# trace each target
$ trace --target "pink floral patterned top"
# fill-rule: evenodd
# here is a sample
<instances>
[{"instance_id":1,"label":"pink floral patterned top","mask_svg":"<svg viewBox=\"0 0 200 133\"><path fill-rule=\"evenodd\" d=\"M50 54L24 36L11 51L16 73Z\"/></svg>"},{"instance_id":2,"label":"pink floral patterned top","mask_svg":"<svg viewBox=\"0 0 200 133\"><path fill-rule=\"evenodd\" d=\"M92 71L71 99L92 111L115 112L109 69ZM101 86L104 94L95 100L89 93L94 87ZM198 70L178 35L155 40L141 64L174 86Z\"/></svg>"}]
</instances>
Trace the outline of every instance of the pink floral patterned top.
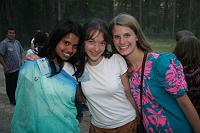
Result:
<instances>
[{"instance_id":1,"label":"pink floral patterned top","mask_svg":"<svg viewBox=\"0 0 200 133\"><path fill-rule=\"evenodd\" d=\"M143 114L143 123L147 132L152 133L158 132L161 133L173 133L171 132L178 133L180 132L185 133L189 133L193 131L190 125L183 112L177 103L176 99L184 95L188 89L185 80L182 66L180 62L174 54L169 54L165 53L161 54L153 53L148 53L146 62L145 67L144 75L142 105L143 104L142 112ZM141 77L141 67L137 71L129 69L129 71L131 74L130 81L131 87L131 91L137 105L139 112L140 110L140 92L139 88Z\"/></svg>"}]
</instances>

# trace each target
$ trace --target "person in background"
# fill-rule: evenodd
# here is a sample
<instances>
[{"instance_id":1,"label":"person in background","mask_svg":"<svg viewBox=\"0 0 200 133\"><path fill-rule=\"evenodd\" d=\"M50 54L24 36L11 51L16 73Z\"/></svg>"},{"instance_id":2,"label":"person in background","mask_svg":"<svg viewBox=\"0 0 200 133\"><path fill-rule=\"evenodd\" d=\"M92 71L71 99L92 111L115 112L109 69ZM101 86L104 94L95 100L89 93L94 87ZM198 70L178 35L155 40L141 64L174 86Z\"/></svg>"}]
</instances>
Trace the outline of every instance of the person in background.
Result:
<instances>
[{"instance_id":1,"label":"person in background","mask_svg":"<svg viewBox=\"0 0 200 133\"><path fill-rule=\"evenodd\" d=\"M66 21L58 26L51 34L49 40L48 45L45 47L47 55L43 56L47 58L41 58L37 60L33 61L28 61L20 68L19 76L16 93L16 100L17 100L11 124L11 132L14 133L53 133L78 133L80 132L78 119L76 119L77 111L74 103L77 85L77 81L75 77L76 70L74 69L77 62L77 52L79 48L81 43L82 31L82 27L77 23L70 21ZM39 51L38 56L42 57L39 53L43 51Z\"/></svg>"},{"instance_id":2,"label":"person in background","mask_svg":"<svg viewBox=\"0 0 200 133\"><path fill-rule=\"evenodd\" d=\"M28 50L26 55L32 54L33 53L38 55L38 51L42 50L40 49L44 47L44 45L46 45L48 41L48 37L46 33L47 32L43 32L41 31L39 32L38 32L35 34L33 42L32 42L34 46L35 47Z\"/></svg>"},{"instance_id":3,"label":"person in background","mask_svg":"<svg viewBox=\"0 0 200 133\"><path fill-rule=\"evenodd\" d=\"M172 132L177 133L181 131L185 133L200 132L200 120L196 110L185 92L188 90L186 82L184 76L183 69L181 64L174 54L166 54L168 53L158 54L153 52L138 22L134 17L130 15L125 13L121 13L112 19L110 26L110 31L113 37L113 42L116 49L126 60L129 68L130 81L132 94L136 102L138 109L142 115L142 121L145 128L146 132L150 133L157 132ZM141 72L143 63L145 63L144 68L144 77L143 82L142 105L140 102L140 94ZM145 55L148 55L145 61ZM143 108L141 113L140 108Z\"/></svg>"},{"instance_id":4,"label":"person in background","mask_svg":"<svg viewBox=\"0 0 200 133\"><path fill-rule=\"evenodd\" d=\"M174 50L174 53L181 62L182 63L186 81L188 86L189 91L187 93L189 97L197 111L200 117L200 51L200 40L195 37L196 36L185 36L176 43L176 46Z\"/></svg>"},{"instance_id":5,"label":"person in background","mask_svg":"<svg viewBox=\"0 0 200 133\"><path fill-rule=\"evenodd\" d=\"M16 103L15 96L15 92L17 84L19 68L23 62L23 57L24 51L19 41L15 39L16 35L16 30L13 28L8 28L6 32L6 38L2 41L0 43L0 63L3 67L4 72L5 76L6 86L6 91L11 105L15 105Z\"/></svg>"},{"instance_id":6,"label":"person in background","mask_svg":"<svg viewBox=\"0 0 200 133\"><path fill-rule=\"evenodd\" d=\"M32 49L36 48L34 47L34 43L35 35L40 32L42 31L39 29L37 30L36 31L35 29L34 34L30 42L31 44L31 49Z\"/></svg>"},{"instance_id":7,"label":"person in background","mask_svg":"<svg viewBox=\"0 0 200 133\"><path fill-rule=\"evenodd\" d=\"M93 19L85 24L83 30L84 37L83 35L84 42L81 46L80 59L79 67L77 68L79 73L82 91L86 99L87 105L91 114L91 122L89 132L92 133L132 133L136 132L136 112L134 108L134 104L130 91L129 83L127 75L127 66L125 60L118 54L112 54L108 48L111 42L111 37L107 26L105 22L100 19Z\"/></svg>"},{"instance_id":8,"label":"person in background","mask_svg":"<svg viewBox=\"0 0 200 133\"><path fill-rule=\"evenodd\" d=\"M187 30L179 30L181 31L177 31L175 35L176 42L177 42L182 38L186 36L194 36L194 35L191 31Z\"/></svg>"}]
</instances>

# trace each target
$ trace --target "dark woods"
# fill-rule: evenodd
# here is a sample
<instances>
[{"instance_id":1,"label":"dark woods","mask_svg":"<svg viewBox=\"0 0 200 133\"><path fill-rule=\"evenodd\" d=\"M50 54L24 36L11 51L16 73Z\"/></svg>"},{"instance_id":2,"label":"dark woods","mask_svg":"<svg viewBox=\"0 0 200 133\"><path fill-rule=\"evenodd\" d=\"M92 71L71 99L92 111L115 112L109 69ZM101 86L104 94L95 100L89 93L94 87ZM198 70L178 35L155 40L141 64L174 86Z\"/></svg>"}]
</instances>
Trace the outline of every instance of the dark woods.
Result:
<instances>
[{"instance_id":1,"label":"dark woods","mask_svg":"<svg viewBox=\"0 0 200 133\"><path fill-rule=\"evenodd\" d=\"M173 37L175 32L181 29L188 29L194 32L197 36L200 35L200 13L198 11L200 4L200 0L186 0L188 1L179 0L117 0L56 0L0 0L0 39L3 39L3 33L5 29L9 26L15 27L17 31L17 37L22 43L24 47L30 47L30 40L35 30L40 29L44 31L51 31L58 22L64 20L71 19L77 21L81 23L85 23L89 19L96 17L101 18L107 21L110 21L112 17L120 12L126 12L131 14L137 18L142 26L144 31L148 34L156 37L161 36Z\"/></svg>"}]
</instances>

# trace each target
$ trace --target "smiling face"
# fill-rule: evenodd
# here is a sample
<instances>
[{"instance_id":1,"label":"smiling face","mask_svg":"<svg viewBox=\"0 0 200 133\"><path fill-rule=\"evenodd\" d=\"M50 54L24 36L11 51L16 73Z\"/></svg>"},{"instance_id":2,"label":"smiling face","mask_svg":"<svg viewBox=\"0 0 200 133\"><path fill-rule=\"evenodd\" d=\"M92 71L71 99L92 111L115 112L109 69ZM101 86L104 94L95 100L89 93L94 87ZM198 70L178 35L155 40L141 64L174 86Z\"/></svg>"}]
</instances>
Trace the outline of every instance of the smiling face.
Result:
<instances>
[{"instance_id":1,"label":"smiling face","mask_svg":"<svg viewBox=\"0 0 200 133\"><path fill-rule=\"evenodd\" d=\"M100 63L103 58L103 54L105 50L106 46L106 41L105 43L104 37L102 32L96 31L96 32L91 39L87 40L83 43L85 43L85 51L88 57L88 63L91 65L96 65Z\"/></svg>"},{"instance_id":2,"label":"smiling face","mask_svg":"<svg viewBox=\"0 0 200 133\"><path fill-rule=\"evenodd\" d=\"M59 41L59 42L56 47L56 52L57 54L62 60L66 61L76 53L78 44L79 42L79 36L78 38L75 34L71 33L66 35Z\"/></svg>"},{"instance_id":3,"label":"smiling face","mask_svg":"<svg viewBox=\"0 0 200 133\"><path fill-rule=\"evenodd\" d=\"M130 54L136 50L134 49L138 49L137 44L138 39L136 35L132 29L128 27L124 26L116 25L113 28L112 32L113 36L113 42L115 46L115 47L120 54L124 56L128 56Z\"/></svg>"},{"instance_id":4,"label":"smiling face","mask_svg":"<svg viewBox=\"0 0 200 133\"><path fill-rule=\"evenodd\" d=\"M7 38L10 40L14 40L16 35L16 34L15 30L8 30L7 33Z\"/></svg>"}]
</instances>

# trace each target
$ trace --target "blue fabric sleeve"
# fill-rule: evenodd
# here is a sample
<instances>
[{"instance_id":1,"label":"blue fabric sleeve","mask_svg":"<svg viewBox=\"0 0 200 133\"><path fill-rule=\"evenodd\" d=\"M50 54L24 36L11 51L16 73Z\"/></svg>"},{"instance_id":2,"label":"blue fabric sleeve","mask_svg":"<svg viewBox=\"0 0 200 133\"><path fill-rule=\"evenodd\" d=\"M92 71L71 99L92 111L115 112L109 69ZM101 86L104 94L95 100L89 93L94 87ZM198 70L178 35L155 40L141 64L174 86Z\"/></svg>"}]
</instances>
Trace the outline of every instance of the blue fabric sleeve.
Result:
<instances>
[{"instance_id":1,"label":"blue fabric sleeve","mask_svg":"<svg viewBox=\"0 0 200 133\"><path fill-rule=\"evenodd\" d=\"M187 90L188 90L183 71L183 68L180 62L176 57L174 54L170 54L165 53L161 54L160 54L155 63L155 67L156 79L162 88L164 88L166 92L170 94L172 97L176 98L184 95Z\"/></svg>"}]
</instances>

